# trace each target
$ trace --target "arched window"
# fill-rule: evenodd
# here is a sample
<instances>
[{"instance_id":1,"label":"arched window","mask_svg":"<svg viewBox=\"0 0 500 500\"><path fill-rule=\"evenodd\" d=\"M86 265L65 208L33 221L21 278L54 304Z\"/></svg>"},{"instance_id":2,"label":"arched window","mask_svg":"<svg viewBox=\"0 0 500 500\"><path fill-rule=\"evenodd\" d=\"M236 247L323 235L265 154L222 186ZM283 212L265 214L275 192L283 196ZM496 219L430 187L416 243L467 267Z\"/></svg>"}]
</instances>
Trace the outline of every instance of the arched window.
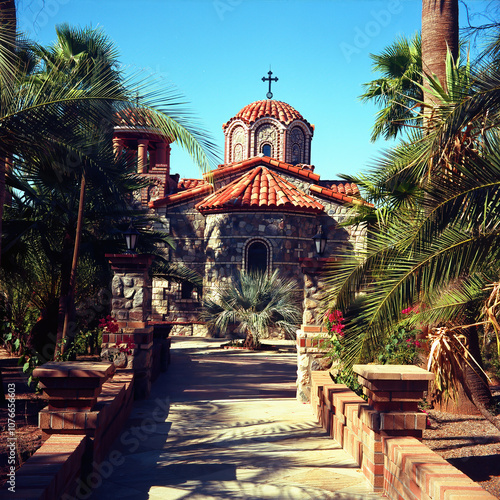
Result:
<instances>
[{"instance_id":1,"label":"arched window","mask_svg":"<svg viewBox=\"0 0 500 500\"><path fill-rule=\"evenodd\" d=\"M192 298L192 294L194 287L194 285L188 282L184 281L181 285L181 298L184 299L190 299Z\"/></svg>"},{"instance_id":2,"label":"arched window","mask_svg":"<svg viewBox=\"0 0 500 500\"><path fill-rule=\"evenodd\" d=\"M266 156L272 157L272 148L270 144L264 144L262 147L262 153Z\"/></svg>"},{"instance_id":3,"label":"arched window","mask_svg":"<svg viewBox=\"0 0 500 500\"><path fill-rule=\"evenodd\" d=\"M247 257L247 263L246 267L248 272L258 272L265 273L267 269L268 257L268 251L267 247L263 242L259 241L255 241L248 246Z\"/></svg>"}]
</instances>

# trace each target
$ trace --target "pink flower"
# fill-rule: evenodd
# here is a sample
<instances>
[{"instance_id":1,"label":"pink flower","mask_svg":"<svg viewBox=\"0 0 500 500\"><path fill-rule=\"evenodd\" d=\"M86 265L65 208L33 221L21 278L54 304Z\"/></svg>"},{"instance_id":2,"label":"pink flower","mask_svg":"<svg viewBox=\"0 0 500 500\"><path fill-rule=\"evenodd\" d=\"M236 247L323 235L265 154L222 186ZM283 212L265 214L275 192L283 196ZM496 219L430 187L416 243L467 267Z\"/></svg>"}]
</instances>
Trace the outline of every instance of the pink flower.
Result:
<instances>
[{"instance_id":1,"label":"pink flower","mask_svg":"<svg viewBox=\"0 0 500 500\"><path fill-rule=\"evenodd\" d=\"M401 314L410 314L408 313L412 312L413 308L411 306L401 311Z\"/></svg>"}]
</instances>

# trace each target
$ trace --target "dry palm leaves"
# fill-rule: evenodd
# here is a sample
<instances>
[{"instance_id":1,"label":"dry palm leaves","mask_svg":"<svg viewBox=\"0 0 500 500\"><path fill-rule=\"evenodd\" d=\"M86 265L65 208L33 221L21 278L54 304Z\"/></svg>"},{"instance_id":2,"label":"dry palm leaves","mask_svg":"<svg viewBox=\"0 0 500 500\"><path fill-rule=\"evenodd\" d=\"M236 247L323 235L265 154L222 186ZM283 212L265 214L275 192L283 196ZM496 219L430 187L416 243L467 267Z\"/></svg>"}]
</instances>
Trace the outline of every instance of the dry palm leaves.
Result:
<instances>
[{"instance_id":1,"label":"dry palm leaves","mask_svg":"<svg viewBox=\"0 0 500 500\"><path fill-rule=\"evenodd\" d=\"M428 370L434 374L434 391L438 399L446 398L450 397L454 398L458 393L460 388L465 385L464 369L466 365L475 371L485 372L471 354L468 348L468 342L466 336L455 331L455 330L467 328L469 326L447 327L443 327L433 328L428 335L430 350L428 362Z\"/></svg>"},{"instance_id":2,"label":"dry palm leaves","mask_svg":"<svg viewBox=\"0 0 500 500\"><path fill-rule=\"evenodd\" d=\"M487 319L488 323L492 326L495 333L496 338L497 342L497 352L500 359L500 325L497 318L500 314L499 305L500 307L500 283L497 282L492 284L492 290L489 297L485 304L483 311Z\"/></svg>"}]
</instances>

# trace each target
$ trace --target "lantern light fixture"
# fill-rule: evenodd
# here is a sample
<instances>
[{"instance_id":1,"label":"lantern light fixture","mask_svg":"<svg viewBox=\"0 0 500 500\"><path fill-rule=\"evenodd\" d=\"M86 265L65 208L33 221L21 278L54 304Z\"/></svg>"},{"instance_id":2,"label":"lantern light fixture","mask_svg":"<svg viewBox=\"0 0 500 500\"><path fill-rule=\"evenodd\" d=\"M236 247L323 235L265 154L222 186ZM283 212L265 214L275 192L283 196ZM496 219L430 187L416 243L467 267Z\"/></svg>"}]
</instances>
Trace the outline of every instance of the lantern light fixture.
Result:
<instances>
[{"instance_id":1,"label":"lantern light fixture","mask_svg":"<svg viewBox=\"0 0 500 500\"><path fill-rule=\"evenodd\" d=\"M312 237L315 247L316 251L318 255L322 255L324 252L326 247L327 239L325 234L324 233L323 228L320 224L318 227L318 232Z\"/></svg>"},{"instance_id":2,"label":"lantern light fixture","mask_svg":"<svg viewBox=\"0 0 500 500\"><path fill-rule=\"evenodd\" d=\"M123 232L126 241L127 251L126 253L130 254L134 254L135 252L136 247L138 238L140 234L133 226L131 222L128 228L128 229Z\"/></svg>"}]
</instances>

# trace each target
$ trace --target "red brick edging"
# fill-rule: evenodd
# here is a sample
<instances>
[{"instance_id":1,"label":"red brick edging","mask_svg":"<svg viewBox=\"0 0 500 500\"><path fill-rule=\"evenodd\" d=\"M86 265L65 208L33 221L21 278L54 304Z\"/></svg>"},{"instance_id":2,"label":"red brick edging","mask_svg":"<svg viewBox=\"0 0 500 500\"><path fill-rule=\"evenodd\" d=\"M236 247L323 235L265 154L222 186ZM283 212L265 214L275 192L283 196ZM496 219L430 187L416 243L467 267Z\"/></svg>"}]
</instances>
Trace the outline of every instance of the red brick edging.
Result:
<instances>
[{"instance_id":1,"label":"red brick edging","mask_svg":"<svg viewBox=\"0 0 500 500\"><path fill-rule=\"evenodd\" d=\"M468 477L426 446L419 440L426 421L426 414L415 412L413 402L422 384L423 377L410 382L402 376L399 382L390 379L387 373L377 376L371 364L361 379L373 388L368 390L370 405L343 384L335 384L327 371L312 371L311 376L311 401L312 409L325 431L343 447L354 459L376 491L383 493L386 497L395 500L491 500L495 498ZM407 391L401 391L400 383L407 386ZM406 411L401 405L410 403ZM376 388L385 389L377 395ZM385 398L386 410L381 404Z\"/></svg>"}]
</instances>

